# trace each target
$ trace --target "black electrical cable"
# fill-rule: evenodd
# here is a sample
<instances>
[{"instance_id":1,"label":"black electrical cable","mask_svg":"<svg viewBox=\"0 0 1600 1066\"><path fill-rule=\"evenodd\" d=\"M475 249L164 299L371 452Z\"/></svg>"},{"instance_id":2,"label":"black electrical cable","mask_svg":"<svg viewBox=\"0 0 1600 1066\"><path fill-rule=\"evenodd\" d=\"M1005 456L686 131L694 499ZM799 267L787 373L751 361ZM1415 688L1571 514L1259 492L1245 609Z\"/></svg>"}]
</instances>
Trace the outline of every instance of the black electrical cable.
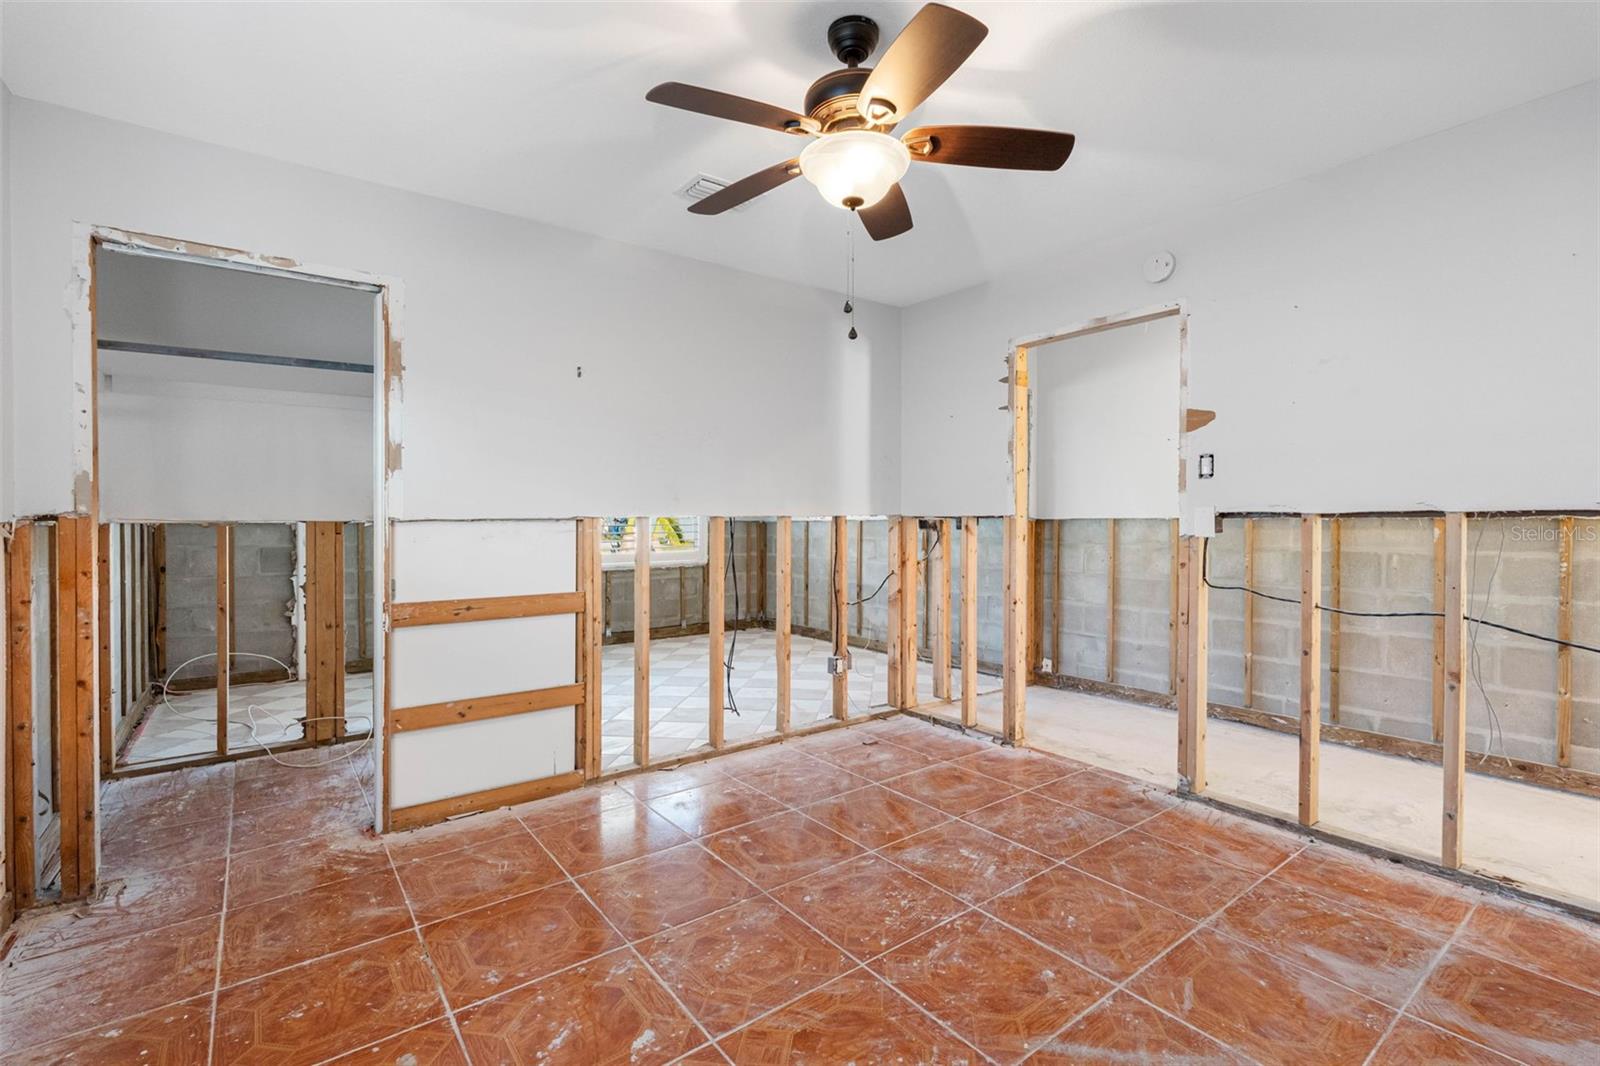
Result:
<instances>
[{"instance_id":1,"label":"black electrical cable","mask_svg":"<svg viewBox=\"0 0 1600 1066\"><path fill-rule=\"evenodd\" d=\"M884 589L891 574L887 572L884 578L872 593L858 600L848 601L846 606L855 606L866 603L873 599ZM942 528L935 527L935 537L926 554L920 557L919 564L927 562L931 557L934 550L938 547L942 533Z\"/></svg>"},{"instance_id":2,"label":"black electrical cable","mask_svg":"<svg viewBox=\"0 0 1600 1066\"><path fill-rule=\"evenodd\" d=\"M1593 653L1600 654L1600 647L1593 646L1536 633L1477 617L1463 616L1466 621L1540 641ZM1209 548L1209 538L1204 538L1202 549L1202 580L1208 588L1218 590L1239 591L1264 599L1294 605L1300 605L1300 599L1273 595L1240 585L1222 585L1211 582L1208 574ZM1354 617L1387 618L1444 618L1442 612L1363 612L1315 604L1314 609L1325 612Z\"/></svg>"}]
</instances>

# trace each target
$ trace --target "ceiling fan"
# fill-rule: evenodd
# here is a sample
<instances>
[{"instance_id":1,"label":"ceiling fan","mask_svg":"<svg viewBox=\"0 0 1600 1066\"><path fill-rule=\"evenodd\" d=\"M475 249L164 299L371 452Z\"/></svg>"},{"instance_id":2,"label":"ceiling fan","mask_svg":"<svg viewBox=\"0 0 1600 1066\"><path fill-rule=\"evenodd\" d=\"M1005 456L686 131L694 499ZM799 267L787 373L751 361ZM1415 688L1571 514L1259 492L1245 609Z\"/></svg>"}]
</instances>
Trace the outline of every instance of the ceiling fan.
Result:
<instances>
[{"instance_id":1,"label":"ceiling fan","mask_svg":"<svg viewBox=\"0 0 1600 1066\"><path fill-rule=\"evenodd\" d=\"M878 44L879 28L872 19L855 14L836 19L826 31L830 48L844 67L823 75L810 86L803 101L804 114L726 93L675 82L659 84L645 96L650 102L812 138L798 156L752 174L689 206L692 213L710 215L734 208L801 175L811 182L829 203L858 213L871 238L884 241L913 227L909 207L899 183L913 161L1004 169L1054 171L1063 165L1074 147L1074 135L1063 132L975 125L919 126L897 137L890 134L897 124L945 82L987 36L987 26L970 16L936 2L922 7L872 69L861 66Z\"/></svg>"}]
</instances>

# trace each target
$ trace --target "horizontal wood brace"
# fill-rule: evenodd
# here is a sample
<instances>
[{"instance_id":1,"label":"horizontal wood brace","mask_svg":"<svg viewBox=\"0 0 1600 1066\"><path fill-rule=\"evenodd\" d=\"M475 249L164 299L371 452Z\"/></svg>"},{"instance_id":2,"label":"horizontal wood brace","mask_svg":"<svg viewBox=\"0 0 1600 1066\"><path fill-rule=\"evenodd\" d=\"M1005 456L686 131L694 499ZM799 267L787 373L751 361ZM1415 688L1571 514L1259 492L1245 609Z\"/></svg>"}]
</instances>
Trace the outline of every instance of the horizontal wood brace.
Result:
<instances>
[{"instance_id":1,"label":"horizontal wood brace","mask_svg":"<svg viewBox=\"0 0 1600 1066\"><path fill-rule=\"evenodd\" d=\"M583 596L579 591L569 592L468 599L402 602L391 604L391 622L396 627L419 626L546 616L580 612L583 608Z\"/></svg>"},{"instance_id":2,"label":"horizontal wood brace","mask_svg":"<svg viewBox=\"0 0 1600 1066\"><path fill-rule=\"evenodd\" d=\"M394 732L414 731L521 714L558 707L581 706L584 702L584 686L580 683L565 685L513 693L457 700L395 709L392 713Z\"/></svg>"}]
</instances>

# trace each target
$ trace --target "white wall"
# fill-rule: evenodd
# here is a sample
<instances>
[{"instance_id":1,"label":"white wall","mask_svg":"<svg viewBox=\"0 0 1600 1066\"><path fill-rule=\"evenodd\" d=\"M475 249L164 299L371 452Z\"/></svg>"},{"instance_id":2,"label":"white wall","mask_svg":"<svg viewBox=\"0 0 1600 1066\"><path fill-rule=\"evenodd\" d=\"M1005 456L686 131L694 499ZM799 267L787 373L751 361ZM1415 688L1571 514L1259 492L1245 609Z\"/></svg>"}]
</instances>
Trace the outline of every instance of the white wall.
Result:
<instances>
[{"instance_id":1,"label":"white wall","mask_svg":"<svg viewBox=\"0 0 1600 1066\"><path fill-rule=\"evenodd\" d=\"M1030 454L1031 514L1046 519L1097 518L1170 518L1178 515L1178 436L1180 396L1180 347L1178 321L1175 316L1081 336L1031 349L1028 363L1033 431Z\"/></svg>"},{"instance_id":2,"label":"white wall","mask_svg":"<svg viewBox=\"0 0 1600 1066\"><path fill-rule=\"evenodd\" d=\"M13 275L16 433L28 453L15 459L17 512L65 511L72 506L72 393L69 323L65 311L74 221L105 224L398 277L404 282L403 517L531 517L610 513L872 513L899 509L899 313L875 305L858 305L859 342L848 342L837 296L195 142L19 98L12 109Z\"/></svg>"},{"instance_id":3,"label":"white wall","mask_svg":"<svg viewBox=\"0 0 1600 1066\"><path fill-rule=\"evenodd\" d=\"M1002 513L1007 507L1008 416L1000 411L1008 340L1139 307L1182 300L1189 311L1189 404L1217 411L1216 422L1190 436L1191 450L1216 453L1216 478L1199 483L1190 467L1188 502L1228 510L1323 510L1600 508L1600 321L1596 313L1599 89L1592 83L1259 194L1198 218L1189 218L903 311L903 509L908 513ZM1160 286L1143 282L1140 262L1162 247L1176 252L1178 272Z\"/></svg>"}]
</instances>

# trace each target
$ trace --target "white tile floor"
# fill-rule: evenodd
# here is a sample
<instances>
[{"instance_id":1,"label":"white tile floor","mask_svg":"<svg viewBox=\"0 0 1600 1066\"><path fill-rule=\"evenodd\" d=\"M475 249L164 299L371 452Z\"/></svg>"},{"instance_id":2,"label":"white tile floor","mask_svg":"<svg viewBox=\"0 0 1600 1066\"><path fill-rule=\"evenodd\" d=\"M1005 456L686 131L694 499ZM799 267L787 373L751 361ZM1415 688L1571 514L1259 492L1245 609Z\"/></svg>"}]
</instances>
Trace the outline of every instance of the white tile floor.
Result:
<instances>
[{"instance_id":1,"label":"white tile floor","mask_svg":"<svg viewBox=\"0 0 1600 1066\"><path fill-rule=\"evenodd\" d=\"M171 694L169 707L158 700L119 755L119 765L165 760L213 753L216 748L216 690L204 690ZM238 750L296 741L303 735L300 719L306 712L306 688L304 680L274 683L233 686L229 693L229 749ZM366 731L372 720L373 682L371 673L346 674L346 719L348 732Z\"/></svg>"},{"instance_id":2,"label":"white tile floor","mask_svg":"<svg viewBox=\"0 0 1600 1066\"><path fill-rule=\"evenodd\" d=\"M651 641L650 755L653 762L709 746L709 637L701 635ZM772 630L756 629L727 634L724 645L731 648L734 668L727 688L739 713L728 710L724 716L725 740L731 744L776 732L776 635ZM602 656L602 767L607 772L633 765L633 716L634 648L631 643L605 646ZM826 670L830 646L826 641L795 635L791 645L791 728L800 729L832 716L831 682ZM852 668L848 687L851 717L887 708L887 659L883 653L852 647ZM920 700L933 700L931 670L925 662L917 672ZM980 694L999 688L999 677L980 676ZM960 671L955 669L952 691L960 693Z\"/></svg>"}]
</instances>

